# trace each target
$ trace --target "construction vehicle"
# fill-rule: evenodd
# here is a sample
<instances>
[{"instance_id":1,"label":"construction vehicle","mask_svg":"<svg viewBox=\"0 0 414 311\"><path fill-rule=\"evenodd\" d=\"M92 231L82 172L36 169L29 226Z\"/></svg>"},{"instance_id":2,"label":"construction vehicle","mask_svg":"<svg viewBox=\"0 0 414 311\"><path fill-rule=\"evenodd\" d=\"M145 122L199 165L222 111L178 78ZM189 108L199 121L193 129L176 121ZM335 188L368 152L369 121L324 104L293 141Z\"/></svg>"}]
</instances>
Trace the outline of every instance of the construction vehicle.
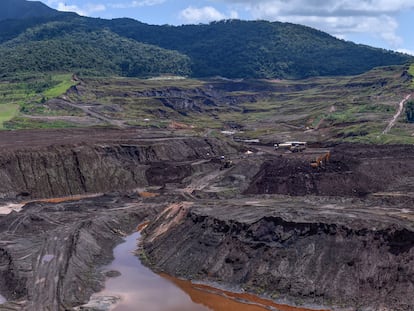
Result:
<instances>
[{"instance_id":1,"label":"construction vehicle","mask_svg":"<svg viewBox=\"0 0 414 311\"><path fill-rule=\"evenodd\" d=\"M305 150L306 148L306 142L294 141L287 141L289 142L278 143L274 144L274 149L277 150L282 149L286 149L292 152L301 152Z\"/></svg>"},{"instance_id":2,"label":"construction vehicle","mask_svg":"<svg viewBox=\"0 0 414 311\"><path fill-rule=\"evenodd\" d=\"M310 163L311 167L316 168L320 168L326 166L329 161L330 157L330 151L329 151L323 155L320 156L315 159L317 160L315 160Z\"/></svg>"}]
</instances>

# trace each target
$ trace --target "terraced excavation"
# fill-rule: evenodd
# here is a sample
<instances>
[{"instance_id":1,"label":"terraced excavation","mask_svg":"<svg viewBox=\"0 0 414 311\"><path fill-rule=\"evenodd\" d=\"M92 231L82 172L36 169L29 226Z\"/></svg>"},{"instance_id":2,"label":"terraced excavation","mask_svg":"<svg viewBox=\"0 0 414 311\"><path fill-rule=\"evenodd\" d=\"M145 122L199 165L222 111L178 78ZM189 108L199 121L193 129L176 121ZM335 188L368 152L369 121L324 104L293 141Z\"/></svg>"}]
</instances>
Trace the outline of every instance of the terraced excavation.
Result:
<instances>
[{"instance_id":1,"label":"terraced excavation","mask_svg":"<svg viewBox=\"0 0 414 311\"><path fill-rule=\"evenodd\" d=\"M20 131L3 134L0 158L0 193L4 205L24 203L22 209L8 210L0 215L0 293L7 301L0 310L101 310L105 309L85 309L92 295L104 287L107 272L102 268L111 262L113 248L145 221L149 223L142 233L141 246L136 248L142 261L154 271L182 279L212 286L220 296L226 292L251 293L272 302L261 307L270 308L274 304L295 306L306 309L343 310L409 310L413 304L414 276L413 266L414 216L411 172L414 166L414 148L405 145L371 146L356 144L334 144L293 153L263 145L245 145L224 139L189 136L185 130L172 136L169 131L118 130L97 129L91 130L43 130L25 133ZM330 158L321 166L312 168L311 161L330 151ZM122 301L122 295L112 302Z\"/></svg>"}]
</instances>

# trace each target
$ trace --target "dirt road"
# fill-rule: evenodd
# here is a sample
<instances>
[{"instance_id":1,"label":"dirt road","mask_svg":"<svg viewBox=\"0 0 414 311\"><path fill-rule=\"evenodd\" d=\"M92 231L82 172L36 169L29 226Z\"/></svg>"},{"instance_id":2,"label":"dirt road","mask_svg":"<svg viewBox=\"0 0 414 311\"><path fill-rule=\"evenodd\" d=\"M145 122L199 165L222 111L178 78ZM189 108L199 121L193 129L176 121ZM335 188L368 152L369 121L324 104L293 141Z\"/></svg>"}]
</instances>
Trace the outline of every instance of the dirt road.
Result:
<instances>
[{"instance_id":1,"label":"dirt road","mask_svg":"<svg viewBox=\"0 0 414 311\"><path fill-rule=\"evenodd\" d=\"M410 99L412 94L408 94L404 99L400 101L397 112L396 113L391 120L387 126L382 133L383 134L387 134L395 124L402 112L404 107L404 104Z\"/></svg>"}]
</instances>

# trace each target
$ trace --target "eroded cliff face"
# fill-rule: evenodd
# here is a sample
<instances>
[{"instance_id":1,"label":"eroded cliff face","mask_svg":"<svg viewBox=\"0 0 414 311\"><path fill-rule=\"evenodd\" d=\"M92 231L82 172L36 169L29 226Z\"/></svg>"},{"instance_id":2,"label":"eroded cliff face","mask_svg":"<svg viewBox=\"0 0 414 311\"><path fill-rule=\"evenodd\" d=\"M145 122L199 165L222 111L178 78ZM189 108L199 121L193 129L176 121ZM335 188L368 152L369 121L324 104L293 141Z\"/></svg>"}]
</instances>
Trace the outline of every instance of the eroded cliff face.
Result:
<instances>
[{"instance_id":1,"label":"eroded cliff face","mask_svg":"<svg viewBox=\"0 0 414 311\"><path fill-rule=\"evenodd\" d=\"M160 185L171 182L178 182L192 173L191 165L182 162L209 158L237 152L235 147L211 138L182 137L184 138L168 138L132 141L127 144L105 143L95 144L67 145L63 146L53 145L40 148L23 148L9 152L5 151L0 153L0 198L5 199L26 198L41 198L56 197L88 193L101 193L117 191L125 191L139 187L151 185Z\"/></svg>"},{"instance_id":2,"label":"eroded cliff face","mask_svg":"<svg viewBox=\"0 0 414 311\"><path fill-rule=\"evenodd\" d=\"M195 280L212 281L228 286L250 290L278 299L285 298L298 303L345 307L349 310L411 310L414 303L414 230L412 222L396 215L392 217L386 216L380 207L369 207L357 202L321 204L317 202L281 199L263 200L255 198L246 199L219 206L205 202L166 211L145 230L144 249L153 267L171 274Z\"/></svg>"}]
</instances>

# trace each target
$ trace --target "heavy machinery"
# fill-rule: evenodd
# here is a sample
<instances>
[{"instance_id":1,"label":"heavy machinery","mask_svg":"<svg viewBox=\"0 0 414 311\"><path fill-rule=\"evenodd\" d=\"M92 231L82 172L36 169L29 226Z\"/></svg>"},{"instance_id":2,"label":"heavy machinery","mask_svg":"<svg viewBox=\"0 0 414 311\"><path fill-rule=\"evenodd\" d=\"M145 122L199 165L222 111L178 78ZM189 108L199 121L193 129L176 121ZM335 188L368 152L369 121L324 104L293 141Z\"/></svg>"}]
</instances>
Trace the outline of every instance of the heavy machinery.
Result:
<instances>
[{"instance_id":1,"label":"heavy machinery","mask_svg":"<svg viewBox=\"0 0 414 311\"><path fill-rule=\"evenodd\" d=\"M274 144L274 148L275 150L284 149L290 150L292 152L301 152L305 150L306 148L306 142L294 141L287 141L289 142L278 143Z\"/></svg>"},{"instance_id":2,"label":"heavy machinery","mask_svg":"<svg viewBox=\"0 0 414 311\"><path fill-rule=\"evenodd\" d=\"M320 156L315 159L317 160L315 160L310 163L311 167L316 168L320 168L326 166L329 161L330 157L330 151L329 151L323 155Z\"/></svg>"}]
</instances>

